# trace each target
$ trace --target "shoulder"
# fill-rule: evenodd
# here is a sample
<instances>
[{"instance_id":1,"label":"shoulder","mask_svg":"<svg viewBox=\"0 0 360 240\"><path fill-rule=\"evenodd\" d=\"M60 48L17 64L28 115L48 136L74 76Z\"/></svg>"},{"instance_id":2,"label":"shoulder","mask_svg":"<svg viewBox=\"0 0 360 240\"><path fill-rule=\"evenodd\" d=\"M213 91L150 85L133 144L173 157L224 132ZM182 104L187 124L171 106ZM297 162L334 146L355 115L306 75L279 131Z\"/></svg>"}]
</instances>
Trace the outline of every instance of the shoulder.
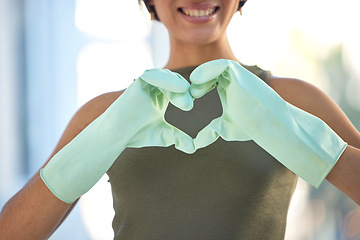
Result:
<instances>
[{"instance_id":1,"label":"shoulder","mask_svg":"<svg viewBox=\"0 0 360 240\"><path fill-rule=\"evenodd\" d=\"M296 79L288 78L280 78L271 76L269 80L269 85L286 101L297 107L318 117L328 124L335 132L351 145L360 147L360 134L337 104L326 94L318 88L308 82Z\"/></svg>"},{"instance_id":2,"label":"shoulder","mask_svg":"<svg viewBox=\"0 0 360 240\"><path fill-rule=\"evenodd\" d=\"M290 78L282 78L271 76L269 80L269 85L283 98L287 101L296 106L313 114L323 114L320 112L326 112L326 108L331 106L334 102L322 91L320 89L309 83L301 80Z\"/></svg>"},{"instance_id":3,"label":"shoulder","mask_svg":"<svg viewBox=\"0 0 360 240\"><path fill-rule=\"evenodd\" d=\"M124 90L121 91L109 92L98 96L94 98L82 106L77 112L74 116L73 120L77 120L76 121L79 128L84 128L104 112L124 91Z\"/></svg>"},{"instance_id":4,"label":"shoulder","mask_svg":"<svg viewBox=\"0 0 360 240\"><path fill-rule=\"evenodd\" d=\"M121 91L111 92L100 95L94 98L85 104L75 113L73 117L68 124L52 154L51 157L62 148L67 144L74 138L93 121L103 113L124 91L124 90Z\"/></svg>"}]
</instances>

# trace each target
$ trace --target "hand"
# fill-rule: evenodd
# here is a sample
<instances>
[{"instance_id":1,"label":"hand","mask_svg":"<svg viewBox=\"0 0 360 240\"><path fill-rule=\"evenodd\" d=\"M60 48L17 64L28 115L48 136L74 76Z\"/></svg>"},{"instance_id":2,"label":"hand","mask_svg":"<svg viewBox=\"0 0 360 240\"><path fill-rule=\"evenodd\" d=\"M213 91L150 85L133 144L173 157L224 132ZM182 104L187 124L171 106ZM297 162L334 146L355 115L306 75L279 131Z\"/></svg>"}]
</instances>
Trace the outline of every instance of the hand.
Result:
<instances>
[{"instance_id":1,"label":"hand","mask_svg":"<svg viewBox=\"0 0 360 240\"><path fill-rule=\"evenodd\" d=\"M327 175L345 149L347 145L337 134L320 119L286 102L263 81L245 69L238 62L227 60L216 60L204 64L195 69L190 77L192 83L190 91L193 98L198 98L216 86L223 106L222 122L226 122L228 127L217 133L226 140L242 140L247 136L263 148L289 169L317 188ZM204 129L204 132L199 134L207 135L210 129ZM239 138L234 132L240 132Z\"/></svg>"},{"instance_id":2,"label":"hand","mask_svg":"<svg viewBox=\"0 0 360 240\"><path fill-rule=\"evenodd\" d=\"M185 152L191 153L195 151L192 138L164 121L164 115L169 102L185 111L193 108L193 100L189 92L189 83L179 75L174 74L167 70L155 69L145 71L143 75L134 81L124 93L101 115L96 119L66 146L58 152L40 172L42 179L55 196L67 203L73 202L92 187L111 166L123 150L127 147L159 146L163 147L175 144L175 148L180 148Z\"/></svg>"}]
</instances>

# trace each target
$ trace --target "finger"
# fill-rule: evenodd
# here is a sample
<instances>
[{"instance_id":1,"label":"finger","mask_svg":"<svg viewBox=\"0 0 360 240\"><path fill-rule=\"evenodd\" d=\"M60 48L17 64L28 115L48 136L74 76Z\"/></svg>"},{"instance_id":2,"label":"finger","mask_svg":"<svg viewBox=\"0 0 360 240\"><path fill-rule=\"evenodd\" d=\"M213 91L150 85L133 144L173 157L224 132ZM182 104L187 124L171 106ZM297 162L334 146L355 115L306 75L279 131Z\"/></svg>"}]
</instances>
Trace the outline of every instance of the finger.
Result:
<instances>
[{"instance_id":1,"label":"finger","mask_svg":"<svg viewBox=\"0 0 360 240\"><path fill-rule=\"evenodd\" d=\"M189 90L190 84L181 75L173 73L170 71L166 69L149 69L151 70L147 70L138 78L140 78L149 84L154 86L160 88L173 92L178 93L183 93Z\"/></svg>"},{"instance_id":2,"label":"finger","mask_svg":"<svg viewBox=\"0 0 360 240\"><path fill-rule=\"evenodd\" d=\"M228 68L229 62L228 60L221 59L209 62L208 62L201 65L194 70L190 76L190 79L192 83L190 90L191 95L195 98L199 98L201 97L211 90L216 87L218 78Z\"/></svg>"},{"instance_id":3,"label":"finger","mask_svg":"<svg viewBox=\"0 0 360 240\"><path fill-rule=\"evenodd\" d=\"M216 78L224 72L228 67L231 61L223 59L219 59L213 61L207 62L203 64L198 67L191 73L190 78L192 84L202 84L212 80Z\"/></svg>"},{"instance_id":4,"label":"finger","mask_svg":"<svg viewBox=\"0 0 360 240\"><path fill-rule=\"evenodd\" d=\"M217 83L217 78L216 78L211 81L206 82L202 84L195 84L193 83L190 87L190 93L193 98L200 98L210 91L214 88L216 87Z\"/></svg>"},{"instance_id":5,"label":"finger","mask_svg":"<svg viewBox=\"0 0 360 240\"><path fill-rule=\"evenodd\" d=\"M211 121L212 122L199 132L194 140L195 149L204 148L211 144L217 140L219 136L223 139L227 141L247 141L251 139L249 137L242 128L237 125L232 119L224 115L220 117Z\"/></svg>"},{"instance_id":6,"label":"finger","mask_svg":"<svg viewBox=\"0 0 360 240\"><path fill-rule=\"evenodd\" d=\"M187 111L191 110L193 107L193 97L191 96L189 91L187 91L183 93L177 93L173 92L160 88L158 88L169 101L175 106L182 110Z\"/></svg>"}]
</instances>

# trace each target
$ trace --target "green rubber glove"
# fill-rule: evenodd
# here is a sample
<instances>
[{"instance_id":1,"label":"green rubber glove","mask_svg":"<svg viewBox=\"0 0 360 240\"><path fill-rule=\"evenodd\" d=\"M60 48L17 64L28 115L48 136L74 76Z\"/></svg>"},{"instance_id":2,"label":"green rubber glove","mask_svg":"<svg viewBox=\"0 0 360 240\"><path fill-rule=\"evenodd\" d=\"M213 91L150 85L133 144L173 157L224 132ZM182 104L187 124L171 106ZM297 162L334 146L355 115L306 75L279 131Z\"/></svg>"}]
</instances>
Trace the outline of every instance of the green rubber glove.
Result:
<instances>
[{"instance_id":1,"label":"green rubber glove","mask_svg":"<svg viewBox=\"0 0 360 240\"><path fill-rule=\"evenodd\" d=\"M189 92L189 83L179 75L172 73L168 70L154 69L145 71L143 75L134 81L124 93L101 115L96 119L68 144L58 152L40 172L41 177L49 189L61 200L67 203L71 203L85 193L103 176L123 150L127 147L162 146L163 147L175 144L175 148L180 148L185 152L191 153L195 151L191 137L164 121L164 115L170 99L173 105L185 110L190 110L193 106L193 100Z\"/></svg>"},{"instance_id":2,"label":"green rubber glove","mask_svg":"<svg viewBox=\"0 0 360 240\"><path fill-rule=\"evenodd\" d=\"M238 62L221 59L203 64L194 70L190 77L192 84L190 89L191 95L195 98L199 98L216 86L223 106L223 115L218 119L213 120L212 124L217 128L204 128L198 135L200 141L194 140L195 148L200 148L203 142L201 139L219 135L227 141L241 141L251 139L264 149L290 170L314 186L318 187L338 160L347 145L331 128L318 118L286 102L271 88L259 78L245 69Z\"/></svg>"},{"instance_id":3,"label":"green rubber glove","mask_svg":"<svg viewBox=\"0 0 360 240\"><path fill-rule=\"evenodd\" d=\"M91 188L109 168L123 150L127 147L159 146L164 147L175 144L176 148L187 153L191 153L212 143L220 136L224 139L230 141L243 141L252 139L256 142L292 171L312 184L317 187L325 177L347 145L321 120L285 102L268 86L254 75L241 67L238 63L227 60L216 60L199 66L190 77L193 83L191 87L181 76L168 70L154 69L145 71L100 117L95 120L67 145L56 154L40 172L42 179L55 196L67 203L71 203ZM169 102L181 109L186 111L193 108L193 98L201 97L217 85L224 112L222 116L214 120L207 126L193 139L178 129L165 122L164 115Z\"/></svg>"}]
</instances>

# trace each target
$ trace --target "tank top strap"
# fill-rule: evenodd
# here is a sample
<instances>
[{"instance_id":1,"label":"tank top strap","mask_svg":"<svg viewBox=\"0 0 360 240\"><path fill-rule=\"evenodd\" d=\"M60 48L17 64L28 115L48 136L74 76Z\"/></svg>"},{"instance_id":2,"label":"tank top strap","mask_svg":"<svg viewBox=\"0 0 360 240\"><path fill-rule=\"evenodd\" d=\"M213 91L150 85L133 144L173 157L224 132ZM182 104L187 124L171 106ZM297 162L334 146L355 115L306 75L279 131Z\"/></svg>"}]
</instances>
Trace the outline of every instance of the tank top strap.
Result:
<instances>
[{"instance_id":1,"label":"tank top strap","mask_svg":"<svg viewBox=\"0 0 360 240\"><path fill-rule=\"evenodd\" d=\"M271 71L265 70L261 68L257 65L249 65L251 66L245 65L241 65L246 69L254 74L264 81L265 83L269 84L271 76Z\"/></svg>"}]
</instances>

